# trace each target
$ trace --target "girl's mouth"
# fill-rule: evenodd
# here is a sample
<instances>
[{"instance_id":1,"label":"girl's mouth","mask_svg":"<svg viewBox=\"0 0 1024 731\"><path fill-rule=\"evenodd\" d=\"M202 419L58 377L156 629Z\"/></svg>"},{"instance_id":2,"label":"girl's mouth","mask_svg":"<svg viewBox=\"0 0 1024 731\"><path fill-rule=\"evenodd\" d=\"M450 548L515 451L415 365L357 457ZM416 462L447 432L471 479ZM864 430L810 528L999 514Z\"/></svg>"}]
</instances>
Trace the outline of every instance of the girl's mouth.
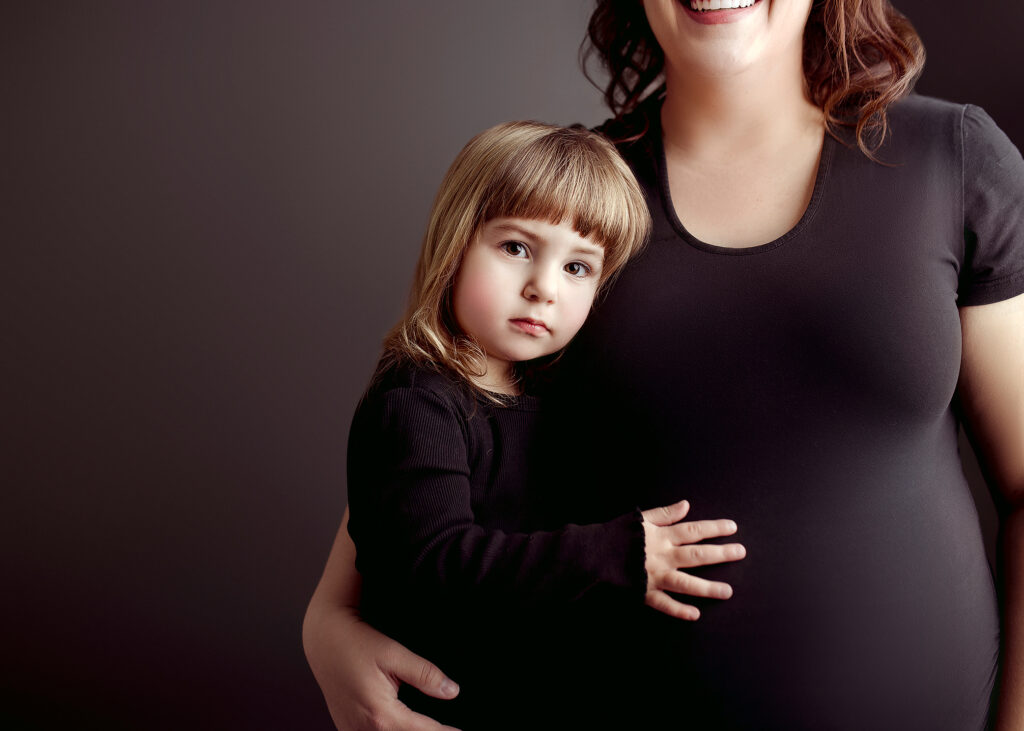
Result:
<instances>
[{"instance_id":1,"label":"girl's mouth","mask_svg":"<svg viewBox=\"0 0 1024 731\"><path fill-rule=\"evenodd\" d=\"M546 325L543 321L534 320L530 318L517 318L510 320L512 326L525 333L537 336L549 331Z\"/></svg>"}]
</instances>

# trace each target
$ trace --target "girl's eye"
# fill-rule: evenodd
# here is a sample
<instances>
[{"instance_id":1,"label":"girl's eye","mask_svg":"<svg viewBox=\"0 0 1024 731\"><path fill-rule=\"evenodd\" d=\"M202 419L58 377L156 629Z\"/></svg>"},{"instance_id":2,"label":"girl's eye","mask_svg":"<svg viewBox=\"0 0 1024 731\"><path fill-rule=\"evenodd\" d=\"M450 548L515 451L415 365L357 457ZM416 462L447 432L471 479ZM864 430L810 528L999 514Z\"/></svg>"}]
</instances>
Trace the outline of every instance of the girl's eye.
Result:
<instances>
[{"instance_id":1,"label":"girl's eye","mask_svg":"<svg viewBox=\"0 0 1024 731\"><path fill-rule=\"evenodd\" d=\"M581 262L571 262L565 266L565 270L571 275L582 278L588 276L592 271L589 266Z\"/></svg>"},{"instance_id":2,"label":"girl's eye","mask_svg":"<svg viewBox=\"0 0 1024 731\"><path fill-rule=\"evenodd\" d=\"M501 247L505 252L511 256L519 258L527 256L528 252L527 248L523 243L515 241L502 242Z\"/></svg>"}]
</instances>

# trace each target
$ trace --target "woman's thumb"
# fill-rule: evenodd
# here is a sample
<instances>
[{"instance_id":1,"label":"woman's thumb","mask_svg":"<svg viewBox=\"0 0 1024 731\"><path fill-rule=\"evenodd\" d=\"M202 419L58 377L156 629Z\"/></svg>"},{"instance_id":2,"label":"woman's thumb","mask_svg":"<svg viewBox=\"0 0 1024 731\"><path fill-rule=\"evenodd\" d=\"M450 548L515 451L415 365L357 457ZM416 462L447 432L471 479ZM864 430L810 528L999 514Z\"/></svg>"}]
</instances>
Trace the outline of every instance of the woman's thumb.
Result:
<instances>
[{"instance_id":1,"label":"woman's thumb","mask_svg":"<svg viewBox=\"0 0 1024 731\"><path fill-rule=\"evenodd\" d=\"M459 686L445 675L437 666L421 657L403 648L402 652L392 654L385 660L386 667L381 667L385 672L392 675L402 682L410 685L427 695L440 699L450 699L456 697L459 692Z\"/></svg>"}]
</instances>

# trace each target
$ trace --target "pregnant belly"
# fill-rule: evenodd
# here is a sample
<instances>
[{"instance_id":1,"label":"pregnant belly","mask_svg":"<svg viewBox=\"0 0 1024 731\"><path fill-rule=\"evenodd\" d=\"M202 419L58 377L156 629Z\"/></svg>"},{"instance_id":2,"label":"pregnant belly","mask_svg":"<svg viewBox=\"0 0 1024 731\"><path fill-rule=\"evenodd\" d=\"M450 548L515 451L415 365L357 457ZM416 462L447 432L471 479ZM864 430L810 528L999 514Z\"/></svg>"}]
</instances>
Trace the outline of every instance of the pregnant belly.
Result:
<instances>
[{"instance_id":1,"label":"pregnant belly","mask_svg":"<svg viewBox=\"0 0 1024 731\"><path fill-rule=\"evenodd\" d=\"M736 592L728 601L699 603L703 615L695 624L669 618L641 606L594 613L567 654L577 658L572 674L594 691L580 707L595 708L597 715L640 710L675 729L836 729L840 731L980 731L984 726L997 660L999 633L996 600L974 506L959 464L956 420L945 406L951 393L938 390L912 408L887 397L866 405L855 383L843 392L834 382L839 368L795 375L802 361L795 356L792 370L758 364L745 379L741 361L723 360L687 371L685 358L646 359L665 372L644 379L619 360L642 353L616 342L596 380L613 396L571 423L600 425L604 430L562 428L554 433L564 455L590 454L596 444L614 444L610 459L594 459L588 480L573 472L559 487L570 494L568 514L576 522L608 519L636 505L646 509L687 497L693 506L688 519L735 518L747 558L694 573L729 582ZM689 339L677 338L679 345L700 352ZM580 444L564 444L578 431Z\"/></svg>"},{"instance_id":2,"label":"pregnant belly","mask_svg":"<svg viewBox=\"0 0 1024 731\"><path fill-rule=\"evenodd\" d=\"M738 583L734 599L715 606L704 603L702 619L690 626L649 612L641 619L647 652L645 665L663 674L657 684L704 721L692 728L779 729L864 729L978 731L983 728L997 660L998 625L992 584L983 561L964 571L962 547L955 540L943 546L935 542L899 556L900 542L878 542L871 551L855 551L823 561L779 552L748 569L776 577L787 593L780 597L766 581ZM853 557L864 559L857 567L842 564ZM787 573L786 564L801 577L796 581ZM950 570L937 577L936 566L944 565Z\"/></svg>"},{"instance_id":3,"label":"pregnant belly","mask_svg":"<svg viewBox=\"0 0 1024 731\"><path fill-rule=\"evenodd\" d=\"M980 731L984 726L996 667L999 631L994 589L971 497L959 473L940 481L912 475L895 466L886 485L865 483L857 472L800 480L801 488L785 487L762 473L760 489L732 490L724 484L686 497L705 508L697 518L730 516L736 519L749 556L743 561L694 572L731 583L736 592L729 601L690 601L701 606L702 618L694 624L672 619L646 608L625 608L586 627L590 640L601 637L616 651L580 653L590 667L590 684L607 697L640 701L668 727L691 729L836 729L842 731ZM619 693L601 677L621 682L625 674L628 689ZM608 705L600 713L616 712Z\"/></svg>"}]
</instances>

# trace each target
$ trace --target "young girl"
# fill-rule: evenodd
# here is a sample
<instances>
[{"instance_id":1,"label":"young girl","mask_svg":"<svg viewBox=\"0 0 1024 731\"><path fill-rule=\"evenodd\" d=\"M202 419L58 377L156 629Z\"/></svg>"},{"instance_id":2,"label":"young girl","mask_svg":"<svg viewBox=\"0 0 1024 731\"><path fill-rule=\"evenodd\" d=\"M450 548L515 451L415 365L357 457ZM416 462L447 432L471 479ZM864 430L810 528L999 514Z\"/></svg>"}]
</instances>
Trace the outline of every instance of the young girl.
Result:
<instances>
[{"instance_id":1,"label":"young girl","mask_svg":"<svg viewBox=\"0 0 1024 731\"><path fill-rule=\"evenodd\" d=\"M645 242L650 226L646 204L633 176L608 141L584 129L519 122L492 127L469 142L449 169L434 204L406 316L388 336L377 372L353 419L348 452L349 527L363 580L363 617L415 650L436 659L463 687L458 700L431 707L423 695L405 701L465 729L515 725L510 700L524 680L520 667L539 658L540 646L557 647L557 636L570 626L565 608L585 612L589 602L642 601L672 616L695 620L698 610L670 597L666 591L720 599L731 596L729 586L688 576L679 569L743 558L742 545L701 544L699 553L689 544L734 533L736 524L727 520L680 523L689 508L685 501L663 508L626 514L605 523L537 531L541 504L559 491L531 469L531 442L555 437L539 430L539 400L527 391L581 327L598 292ZM566 460L591 459L606 445L594 445L594 454L566 454Z\"/></svg>"}]
</instances>

